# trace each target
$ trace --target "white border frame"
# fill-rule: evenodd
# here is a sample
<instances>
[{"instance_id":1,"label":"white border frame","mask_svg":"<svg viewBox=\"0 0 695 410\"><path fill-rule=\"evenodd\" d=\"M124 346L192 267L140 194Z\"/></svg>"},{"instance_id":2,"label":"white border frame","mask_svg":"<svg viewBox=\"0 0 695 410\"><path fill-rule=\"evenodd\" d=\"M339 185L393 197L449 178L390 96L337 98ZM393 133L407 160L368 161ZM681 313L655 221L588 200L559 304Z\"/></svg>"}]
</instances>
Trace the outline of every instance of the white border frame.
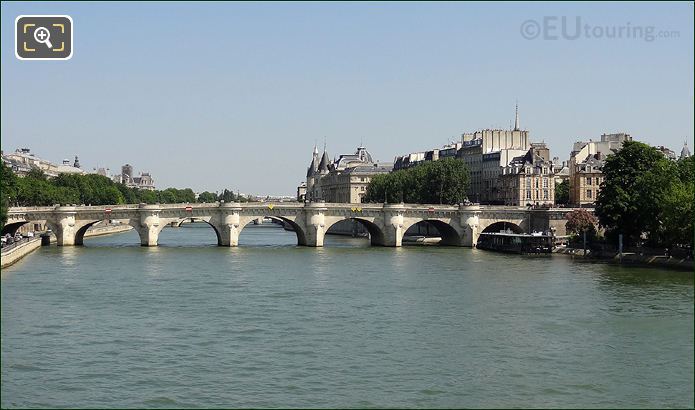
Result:
<instances>
[{"instance_id":1,"label":"white border frame","mask_svg":"<svg viewBox=\"0 0 695 410\"><path fill-rule=\"evenodd\" d=\"M14 26L15 28L15 43L14 49L16 58L20 60L26 61L30 61L34 60L39 61L55 60L62 61L70 60L74 53L74 23L72 18L68 15L20 15L16 17ZM71 35L70 40L71 46L71 50L70 54L66 57L56 58L26 58L19 55L17 47L18 43L17 32L17 26L19 19L25 17L61 17L66 18L70 21L71 29Z\"/></svg>"}]
</instances>

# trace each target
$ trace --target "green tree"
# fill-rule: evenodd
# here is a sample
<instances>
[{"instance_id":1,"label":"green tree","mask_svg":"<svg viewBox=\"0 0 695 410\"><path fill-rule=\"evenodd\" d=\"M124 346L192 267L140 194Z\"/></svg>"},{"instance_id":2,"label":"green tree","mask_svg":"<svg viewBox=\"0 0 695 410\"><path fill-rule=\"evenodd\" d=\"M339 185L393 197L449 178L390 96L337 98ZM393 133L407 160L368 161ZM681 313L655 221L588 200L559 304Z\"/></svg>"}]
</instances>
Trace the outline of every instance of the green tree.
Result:
<instances>
[{"instance_id":1,"label":"green tree","mask_svg":"<svg viewBox=\"0 0 695 410\"><path fill-rule=\"evenodd\" d=\"M456 204L461 202L465 199L469 181L469 173L463 161L451 158L447 158L436 161L429 161L414 167L385 174L375 175L371 180L365 193L364 202L393 202L444 204Z\"/></svg>"},{"instance_id":2,"label":"green tree","mask_svg":"<svg viewBox=\"0 0 695 410\"><path fill-rule=\"evenodd\" d=\"M670 161L654 148L636 141L629 141L624 143L621 150L607 158L603 171L605 178L596 203L596 213L602 226L607 229L607 237L615 241L617 234L622 233L626 244L634 244L642 242L642 238L645 234L647 243L654 246L674 243L674 240L685 241L685 226L692 228L692 164ZM684 221L683 216L691 216L691 222ZM692 233L686 243L692 244Z\"/></svg>"},{"instance_id":3,"label":"green tree","mask_svg":"<svg viewBox=\"0 0 695 410\"><path fill-rule=\"evenodd\" d=\"M197 201L201 203L212 203L216 201L218 196L214 193L206 191L204 191L198 195L198 197Z\"/></svg>"},{"instance_id":4,"label":"green tree","mask_svg":"<svg viewBox=\"0 0 695 410\"><path fill-rule=\"evenodd\" d=\"M674 166L675 177L668 186L663 199L660 216L661 228L659 232L658 242L670 247L677 245L693 247L693 235L695 231L695 216L694 212L695 180L694 176L695 156L679 160Z\"/></svg>"},{"instance_id":5,"label":"green tree","mask_svg":"<svg viewBox=\"0 0 695 410\"><path fill-rule=\"evenodd\" d=\"M567 205L569 202L569 180L565 180L555 185L555 203L559 205Z\"/></svg>"},{"instance_id":6,"label":"green tree","mask_svg":"<svg viewBox=\"0 0 695 410\"><path fill-rule=\"evenodd\" d=\"M9 206L16 200L17 190L17 178L10 168L3 163L2 162L0 172L0 225L3 227L7 220L7 214Z\"/></svg>"}]
</instances>

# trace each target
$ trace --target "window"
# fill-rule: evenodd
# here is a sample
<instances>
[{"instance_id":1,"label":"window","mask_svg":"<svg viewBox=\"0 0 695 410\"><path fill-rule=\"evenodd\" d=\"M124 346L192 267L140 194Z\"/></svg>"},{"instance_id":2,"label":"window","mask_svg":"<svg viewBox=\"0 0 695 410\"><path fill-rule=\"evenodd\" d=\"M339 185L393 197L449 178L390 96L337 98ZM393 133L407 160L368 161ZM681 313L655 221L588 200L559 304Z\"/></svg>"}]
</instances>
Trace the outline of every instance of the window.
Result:
<instances>
[{"instance_id":1,"label":"window","mask_svg":"<svg viewBox=\"0 0 695 410\"><path fill-rule=\"evenodd\" d=\"M587 197L588 198L592 198L592 190L590 189L586 191Z\"/></svg>"},{"instance_id":2,"label":"window","mask_svg":"<svg viewBox=\"0 0 695 410\"><path fill-rule=\"evenodd\" d=\"M548 178L543 178L543 188L547 189L548 187Z\"/></svg>"},{"instance_id":3,"label":"window","mask_svg":"<svg viewBox=\"0 0 695 410\"><path fill-rule=\"evenodd\" d=\"M544 200L548 200L548 190L544 190L543 193L543 198Z\"/></svg>"},{"instance_id":4,"label":"window","mask_svg":"<svg viewBox=\"0 0 695 410\"><path fill-rule=\"evenodd\" d=\"M531 192L532 191L528 190L526 192L526 199L530 200L531 198Z\"/></svg>"},{"instance_id":5,"label":"window","mask_svg":"<svg viewBox=\"0 0 695 410\"><path fill-rule=\"evenodd\" d=\"M592 185L592 178L590 177L586 177L586 184L588 185Z\"/></svg>"}]
</instances>

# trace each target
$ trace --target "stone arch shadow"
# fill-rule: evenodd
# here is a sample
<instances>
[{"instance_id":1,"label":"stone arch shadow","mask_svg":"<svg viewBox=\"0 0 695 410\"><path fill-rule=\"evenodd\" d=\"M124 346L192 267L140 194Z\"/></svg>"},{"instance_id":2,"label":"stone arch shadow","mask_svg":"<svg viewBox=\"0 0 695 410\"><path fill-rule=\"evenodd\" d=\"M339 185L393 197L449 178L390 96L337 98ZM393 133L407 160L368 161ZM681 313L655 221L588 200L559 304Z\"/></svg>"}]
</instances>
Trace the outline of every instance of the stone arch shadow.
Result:
<instances>
[{"instance_id":1,"label":"stone arch shadow","mask_svg":"<svg viewBox=\"0 0 695 410\"><path fill-rule=\"evenodd\" d=\"M480 233L486 233L499 232L503 230L510 230L511 233L520 234L524 232L523 228L515 223L507 221L500 221L491 224L484 228Z\"/></svg>"},{"instance_id":2,"label":"stone arch shadow","mask_svg":"<svg viewBox=\"0 0 695 410\"><path fill-rule=\"evenodd\" d=\"M370 240L370 244L373 246L386 246L385 235L382 229L375 223L366 219L358 217L346 217L348 218L341 219L331 223L325 227L325 232L328 232L331 227L336 224L343 221L350 220L354 220L360 224L368 231Z\"/></svg>"},{"instance_id":3,"label":"stone arch shadow","mask_svg":"<svg viewBox=\"0 0 695 410\"><path fill-rule=\"evenodd\" d=\"M450 223L436 219L423 219L405 227L404 232L418 224L429 225L435 228L441 236L441 240L438 245L441 246L461 246L464 233L456 230Z\"/></svg>"},{"instance_id":4,"label":"stone arch shadow","mask_svg":"<svg viewBox=\"0 0 695 410\"><path fill-rule=\"evenodd\" d=\"M8 223L2 227L1 234L3 236L8 233L12 235L14 235L21 227L22 226L30 222L28 221L18 221L14 222Z\"/></svg>"},{"instance_id":5,"label":"stone arch shadow","mask_svg":"<svg viewBox=\"0 0 695 410\"><path fill-rule=\"evenodd\" d=\"M186 223L198 223L203 222L213 229L216 236L217 244L219 246L223 245L222 244L221 234L216 226L205 218L195 217L184 217L175 222L176 227L180 227ZM162 224L163 226L160 227L159 232L160 234L166 227L170 227L170 223Z\"/></svg>"},{"instance_id":6,"label":"stone arch shadow","mask_svg":"<svg viewBox=\"0 0 695 410\"><path fill-rule=\"evenodd\" d=\"M273 215L265 215L260 218L269 218L274 220L279 221L290 226L295 234L297 239L297 244L300 246L307 246L307 239L305 230L301 226L291 219L284 217ZM253 223L253 220L257 219L257 217L252 218L239 225L238 232L240 238L244 229L249 225Z\"/></svg>"}]
</instances>

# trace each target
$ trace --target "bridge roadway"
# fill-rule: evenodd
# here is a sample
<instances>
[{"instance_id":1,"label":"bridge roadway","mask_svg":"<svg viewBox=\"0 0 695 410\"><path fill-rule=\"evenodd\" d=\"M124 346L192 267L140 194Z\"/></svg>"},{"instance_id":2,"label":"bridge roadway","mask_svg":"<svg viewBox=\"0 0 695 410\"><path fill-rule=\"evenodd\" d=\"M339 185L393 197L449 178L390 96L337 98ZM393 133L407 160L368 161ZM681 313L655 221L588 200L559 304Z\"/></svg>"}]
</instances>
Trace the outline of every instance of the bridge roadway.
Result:
<instances>
[{"instance_id":1,"label":"bridge roadway","mask_svg":"<svg viewBox=\"0 0 695 410\"><path fill-rule=\"evenodd\" d=\"M258 218L269 217L284 221L294 228L299 246L322 247L325 234L331 226L340 221L351 219L361 222L369 232L372 245L396 247L401 246L403 236L409 227L423 221L435 226L442 236L442 245L474 247L481 232L510 228L518 233L523 232L555 230L556 235L565 235L565 213L571 209L530 209L525 207L403 204L359 204L312 202L306 203L283 202L278 203L222 203L91 206L15 207L8 210L8 221L2 233L16 231L23 223L44 221L56 236L58 246L82 245L86 230L94 224L105 219L118 220L131 226L138 232L142 246L156 246L159 234L164 227L193 218L207 223L216 231L218 246L237 246L240 233L247 224Z\"/></svg>"}]
</instances>

